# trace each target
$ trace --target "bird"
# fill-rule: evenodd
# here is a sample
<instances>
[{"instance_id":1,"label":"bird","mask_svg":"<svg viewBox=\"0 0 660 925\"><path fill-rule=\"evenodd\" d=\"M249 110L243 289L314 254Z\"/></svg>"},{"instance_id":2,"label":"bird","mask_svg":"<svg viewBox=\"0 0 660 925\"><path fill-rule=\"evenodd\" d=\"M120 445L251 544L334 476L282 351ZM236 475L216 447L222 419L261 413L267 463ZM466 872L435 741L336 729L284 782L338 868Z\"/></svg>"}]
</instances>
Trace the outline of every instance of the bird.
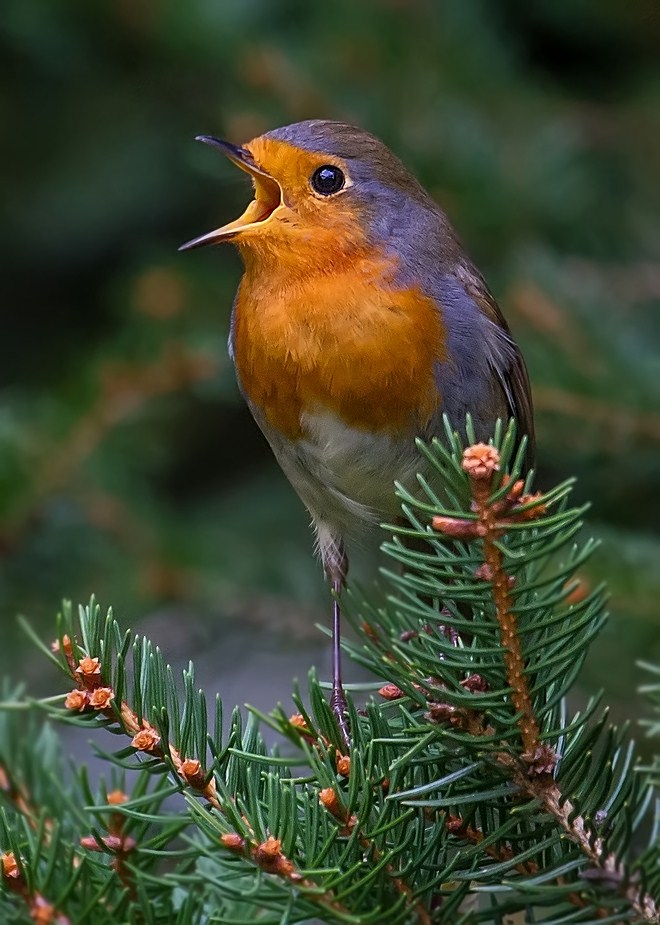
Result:
<instances>
[{"instance_id":1,"label":"bird","mask_svg":"<svg viewBox=\"0 0 660 925\"><path fill-rule=\"evenodd\" d=\"M311 516L318 551L333 597L333 674L330 704L346 744L350 735L341 669L341 596L348 570L347 546L373 536L378 525L401 514L393 482L415 483L415 474L424 469L416 440L443 436L443 414L463 434L469 413L478 439L488 440L498 419L516 418L519 433L527 437L527 466L534 458L534 421L529 377L523 356L483 278L465 252L446 214L395 154L377 136L347 122L313 119L271 130L240 146L206 134L195 139L219 150L252 179L254 197L240 217L182 245L180 251L228 242L237 246L244 265L231 316L229 346L241 392L282 469Z\"/></svg>"}]
</instances>

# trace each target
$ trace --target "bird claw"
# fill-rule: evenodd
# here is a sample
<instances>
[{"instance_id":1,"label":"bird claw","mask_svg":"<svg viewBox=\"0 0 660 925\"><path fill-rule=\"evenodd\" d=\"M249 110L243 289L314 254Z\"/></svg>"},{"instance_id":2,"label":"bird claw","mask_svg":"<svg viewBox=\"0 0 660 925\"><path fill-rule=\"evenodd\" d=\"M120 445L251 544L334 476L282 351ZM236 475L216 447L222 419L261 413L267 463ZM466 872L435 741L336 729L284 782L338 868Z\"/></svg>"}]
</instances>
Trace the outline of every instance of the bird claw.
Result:
<instances>
[{"instance_id":1,"label":"bird claw","mask_svg":"<svg viewBox=\"0 0 660 925\"><path fill-rule=\"evenodd\" d=\"M347 716L348 711L346 697L343 688L333 688L330 699L330 706L336 718L345 746L350 748L350 731Z\"/></svg>"}]
</instances>

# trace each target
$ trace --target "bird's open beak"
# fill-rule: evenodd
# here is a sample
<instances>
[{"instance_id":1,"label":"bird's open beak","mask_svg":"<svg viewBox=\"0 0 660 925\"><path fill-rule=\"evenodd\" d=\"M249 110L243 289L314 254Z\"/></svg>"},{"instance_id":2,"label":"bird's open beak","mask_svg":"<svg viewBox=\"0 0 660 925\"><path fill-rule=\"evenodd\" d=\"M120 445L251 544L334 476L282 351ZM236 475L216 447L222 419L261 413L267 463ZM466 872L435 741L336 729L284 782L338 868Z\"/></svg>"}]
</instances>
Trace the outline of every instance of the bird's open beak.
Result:
<instances>
[{"instance_id":1,"label":"bird's open beak","mask_svg":"<svg viewBox=\"0 0 660 925\"><path fill-rule=\"evenodd\" d=\"M223 152L233 163L252 177L255 188L255 197L241 216L235 220L217 229L190 240L179 247L179 252L207 245L220 243L230 240L243 231L253 228L266 221L282 202L282 193L279 183L256 164L252 155L248 150L211 136L197 136L196 140L217 148Z\"/></svg>"}]
</instances>

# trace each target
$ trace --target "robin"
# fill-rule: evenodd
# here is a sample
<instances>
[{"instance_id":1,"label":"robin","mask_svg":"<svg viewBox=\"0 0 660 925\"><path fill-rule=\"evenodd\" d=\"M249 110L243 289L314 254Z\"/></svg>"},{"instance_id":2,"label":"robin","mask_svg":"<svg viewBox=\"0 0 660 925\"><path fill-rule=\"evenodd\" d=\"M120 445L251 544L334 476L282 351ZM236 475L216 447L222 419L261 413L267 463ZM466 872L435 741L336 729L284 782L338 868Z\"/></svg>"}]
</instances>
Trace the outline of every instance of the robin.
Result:
<instances>
[{"instance_id":1,"label":"robin","mask_svg":"<svg viewBox=\"0 0 660 925\"><path fill-rule=\"evenodd\" d=\"M470 413L478 439L488 440L497 419L515 418L528 440L528 465L532 460L534 438L530 385L524 360L494 299L481 276L467 256L445 214L401 162L379 139L354 125L312 119L270 131L241 147L206 135L196 139L218 149L252 178L254 197L240 218L184 244L180 250L227 242L236 244L246 267L234 302L229 343L240 389L283 470L311 515L323 568L333 591L333 686L331 704L345 739L348 735L340 662L340 594L349 568L345 544L400 514L393 488L394 479L410 483L423 466L414 441L443 435L442 414L460 431Z\"/></svg>"}]
</instances>

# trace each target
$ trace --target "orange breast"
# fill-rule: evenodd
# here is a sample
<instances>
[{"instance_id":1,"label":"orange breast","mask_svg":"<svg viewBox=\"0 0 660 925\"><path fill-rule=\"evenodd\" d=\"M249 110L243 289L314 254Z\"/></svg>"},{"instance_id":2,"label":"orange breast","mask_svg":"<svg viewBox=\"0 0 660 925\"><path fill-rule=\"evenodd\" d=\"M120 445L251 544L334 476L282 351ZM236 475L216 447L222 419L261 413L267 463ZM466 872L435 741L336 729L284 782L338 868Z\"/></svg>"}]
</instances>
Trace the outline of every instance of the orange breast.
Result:
<instances>
[{"instance_id":1,"label":"orange breast","mask_svg":"<svg viewBox=\"0 0 660 925\"><path fill-rule=\"evenodd\" d=\"M434 302L416 289L393 289L391 267L382 260L363 256L354 258L344 269L334 269L332 273L293 278L284 271L280 278L248 268L239 288L234 317L234 353L239 380L249 400L261 410L269 424L294 440L304 436L303 414L323 410L333 412L347 424L366 431L386 433L415 433L426 424L440 403L434 376L434 364L445 357L445 339L441 313Z\"/></svg>"}]
</instances>

